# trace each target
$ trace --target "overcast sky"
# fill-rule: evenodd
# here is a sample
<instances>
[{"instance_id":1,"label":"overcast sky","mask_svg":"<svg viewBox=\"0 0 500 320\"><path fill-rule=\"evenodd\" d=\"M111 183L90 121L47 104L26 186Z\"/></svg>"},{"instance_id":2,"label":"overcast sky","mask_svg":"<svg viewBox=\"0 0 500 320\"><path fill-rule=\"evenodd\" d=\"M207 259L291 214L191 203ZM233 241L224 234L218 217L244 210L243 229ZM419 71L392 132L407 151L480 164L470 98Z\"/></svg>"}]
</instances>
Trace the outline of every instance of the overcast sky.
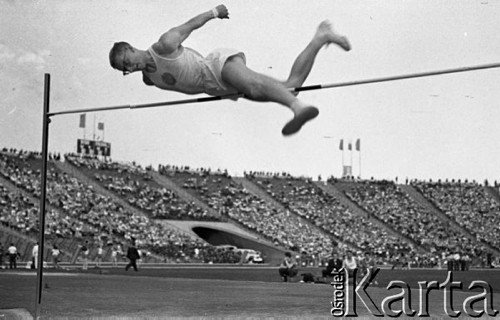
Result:
<instances>
[{"instance_id":1,"label":"overcast sky","mask_svg":"<svg viewBox=\"0 0 500 320\"><path fill-rule=\"evenodd\" d=\"M241 174L243 170L286 171L295 175L318 176L341 175L343 156L338 142L361 139L361 166L359 152L352 153L354 174L367 178L459 178L500 180L500 68L464 73L300 93L301 99L320 108L320 115L296 135L286 138L281 135L281 128L292 116L290 110L273 103L257 103L244 100L202 103L150 109L88 113L85 134L87 138L103 133L92 128L93 122L105 122L104 140L112 143L112 160L134 161L146 165L168 164L228 169L231 174ZM348 36L353 48L349 53L332 46L320 52L306 85L332 83L500 62L500 0L395 1L322 1L288 0L237 1L227 0L230 20L212 20L183 43L205 55L217 47L233 47L246 53L248 67L280 79L286 78L294 60L311 38L321 20L329 19L338 31ZM125 77L109 66L108 53L114 42L124 40L144 50L155 42L163 32L220 3L212 0L146 1L14 1L0 0L0 146L41 151L41 133L44 73L51 73L51 111L175 100L194 97L144 86L139 72ZM76 151L76 140L83 137L85 131L79 127L79 114L52 117L49 150L63 153ZM351 164L351 155L347 150L344 154L344 164Z\"/></svg>"}]
</instances>

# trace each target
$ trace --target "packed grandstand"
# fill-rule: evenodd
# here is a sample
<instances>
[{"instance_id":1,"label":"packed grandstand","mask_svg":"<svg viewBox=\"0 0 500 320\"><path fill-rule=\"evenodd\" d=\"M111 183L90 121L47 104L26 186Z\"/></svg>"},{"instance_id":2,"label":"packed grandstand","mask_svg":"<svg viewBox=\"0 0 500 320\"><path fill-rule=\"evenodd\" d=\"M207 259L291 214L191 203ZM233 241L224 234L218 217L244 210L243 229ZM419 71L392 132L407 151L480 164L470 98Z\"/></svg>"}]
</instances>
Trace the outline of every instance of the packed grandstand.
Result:
<instances>
[{"instance_id":1,"label":"packed grandstand","mask_svg":"<svg viewBox=\"0 0 500 320\"><path fill-rule=\"evenodd\" d=\"M225 250L168 223L174 221L194 221L230 223L247 232L258 235L264 241L281 250L295 252L304 265L323 266L333 249L342 252L349 249L360 254L370 252L380 264L390 265L404 261L415 267L437 267L456 257L472 266L490 267L500 254L500 196L497 182L490 186L472 181L427 181L407 180L399 185L396 181L329 178L325 180L291 176L285 173L245 172L244 177L232 177L225 170L195 169L186 166L160 165L157 170L135 164L70 154L62 155L51 154L48 169L47 184L46 239L49 246L57 245L65 254L63 261L78 261L78 249L88 243L92 248L105 247L104 261L109 260L114 249L129 246L133 240L150 261L172 263L242 263L241 250ZM37 239L39 214L41 155L35 152L4 148L0 153L0 221L2 230L7 230L0 242L18 241L21 251L27 252Z\"/></svg>"}]
</instances>

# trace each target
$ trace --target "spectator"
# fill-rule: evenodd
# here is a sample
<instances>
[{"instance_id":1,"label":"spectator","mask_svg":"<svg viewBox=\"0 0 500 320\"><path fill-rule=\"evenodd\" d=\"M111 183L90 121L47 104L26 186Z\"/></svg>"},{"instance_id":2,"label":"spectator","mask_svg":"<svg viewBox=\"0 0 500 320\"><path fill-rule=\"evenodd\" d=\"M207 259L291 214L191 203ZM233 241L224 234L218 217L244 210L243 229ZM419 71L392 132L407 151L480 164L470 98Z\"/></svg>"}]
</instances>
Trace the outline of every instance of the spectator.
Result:
<instances>
[{"instance_id":1,"label":"spectator","mask_svg":"<svg viewBox=\"0 0 500 320\"><path fill-rule=\"evenodd\" d=\"M118 244L116 248L117 254L117 258L123 259L124 255L124 254L121 244Z\"/></svg>"},{"instance_id":2,"label":"spectator","mask_svg":"<svg viewBox=\"0 0 500 320\"><path fill-rule=\"evenodd\" d=\"M83 264L82 268L83 270L87 270L88 268L88 258L90 251L89 247L88 246L89 244L87 240L84 245L81 247L81 251L83 256Z\"/></svg>"},{"instance_id":3,"label":"spectator","mask_svg":"<svg viewBox=\"0 0 500 320\"><path fill-rule=\"evenodd\" d=\"M100 268L101 266L102 261L103 257L103 249L102 244L99 244L98 249L97 247L96 264L96 268Z\"/></svg>"},{"instance_id":4,"label":"spectator","mask_svg":"<svg viewBox=\"0 0 500 320\"><path fill-rule=\"evenodd\" d=\"M140 257L136 259L136 263L139 268L141 265L142 260L143 262L142 257L143 259L143 254L141 250L139 249L137 249L138 257Z\"/></svg>"},{"instance_id":5,"label":"spectator","mask_svg":"<svg viewBox=\"0 0 500 320\"><path fill-rule=\"evenodd\" d=\"M404 253L400 253L395 259L395 260L391 269L392 270L393 270L399 266L402 268L400 269L409 269L410 262L409 259L407 259Z\"/></svg>"},{"instance_id":6,"label":"spectator","mask_svg":"<svg viewBox=\"0 0 500 320\"><path fill-rule=\"evenodd\" d=\"M118 257L118 251L117 247L113 245L111 253L112 266L115 267L117 267Z\"/></svg>"},{"instance_id":7,"label":"spectator","mask_svg":"<svg viewBox=\"0 0 500 320\"><path fill-rule=\"evenodd\" d=\"M354 276L354 270L357 269L358 265L358 261L357 260L353 255L352 251L351 250L347 250L345 258L343 260L343 269L344 267L348 274L348 275L350 278Z\"/></svg>"},{"instance_id":8,"label":"spectator","mask_svg":"<svg viewBox=\"0 0 500 320\"><path fill-rule=\"evenodd\" d=\"M0 243L0 269L4 269L3 260L3 258L5 254L5 250L2 243Z\"/></svg>"},{"instance_id":9,"label":"spectator","mask_svg":"<svg viewBox=\"0 0 500 320\"><path fill-rule=\"evenodd\" d=\"M298 274L298 270L297 265L292 256L290 252L286 252L283 260L281 264L279 269L279 273L282 278L283 282L287 282L289 277L293 277L297 275Z\"/></svg>"},{"instance_id":10,"label":"spectator","mask_svg":"<svg viewBox=\"0 0 500 320\"><path fill-rule=\"evenodd\" d=\"M39 247L39 243L38 241L32 249L32 269L37 269L38 267L38 261Z\"/></svg>"},{"instance_id":11,"label":"spectator","mask_svg":"<svg viewBox=\"0 0 500 320\"><path fill-rule=\"evenodd\" d=\"M52 250L52 254L53 266L55 269L60 268L59 263L59 257L61 253L61 252L57 246L58 245L54 245Z\"/></svg>"},{"instance_id":12,"label":"spectator","mask_svg":"<svg viewBox=\"0 0 500 320\"><path fill-rule=\"evenodd\" d=\"M18 254L17 249L12 242L7 250L7 252L9 256L9 268L12 269L16 269L17 267L17 260Z\"/></svg>"},{"instance_id":13,"label":"spectator","mask_svg":"<svg viewBox=\"0 0 500 320\"><path fill-rule=\"evenodd\" d=\"M375 266L376 268L376 263L375 259L371 256L370 252L365 252L364 257L361 261L361 267L362 275L363 277L371 271L374 272ZM374 280L374 284L377 285L379 281L375 280Z\"/></svg>"}]
</instances>

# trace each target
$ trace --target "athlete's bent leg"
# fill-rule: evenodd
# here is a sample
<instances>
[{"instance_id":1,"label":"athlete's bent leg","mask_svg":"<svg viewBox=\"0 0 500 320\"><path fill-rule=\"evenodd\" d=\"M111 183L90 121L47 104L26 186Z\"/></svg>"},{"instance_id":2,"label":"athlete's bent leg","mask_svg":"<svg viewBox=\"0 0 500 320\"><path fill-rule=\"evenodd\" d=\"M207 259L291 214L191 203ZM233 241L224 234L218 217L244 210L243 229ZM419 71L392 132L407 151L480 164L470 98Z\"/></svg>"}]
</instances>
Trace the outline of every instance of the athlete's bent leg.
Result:
<instances>
[{"instance_id":1,"label":"athlete's bent leg","mask_svg":"<svg viewBox=\"0 0 500 320\"><path fill-rule=\"evenodd\" d=\"M324 46L332 43L337 45L346 51L351 49L350 43L346 37L341 35L334 31L329 21L322 21L319 26L313 38L302 52L298 56L294 62L289 76L286 82L284 83L287 88L294 88L302 86L309 74L313 66L316 57L320 49Z\"/></svg>"},{"instance_id":2,"label":"athlete's bent leg","mask_svg":"<svg viewBox=\"0 0 500 320\"><path fill-rule=\"evenodd\" d=\"M316 117L319 112L317 108L304 103L297 98L280 82L268 76L256 72L248 68L241 57L237 56L233 56L227 60L222 70L222 80L244 94L246 98L256 101L269 102L275 102L290 108L294 113L294 117L290 122L286 124L282 131L283 135L289 135L298 132L306 122Z\"/></svg>"}]
</instances>

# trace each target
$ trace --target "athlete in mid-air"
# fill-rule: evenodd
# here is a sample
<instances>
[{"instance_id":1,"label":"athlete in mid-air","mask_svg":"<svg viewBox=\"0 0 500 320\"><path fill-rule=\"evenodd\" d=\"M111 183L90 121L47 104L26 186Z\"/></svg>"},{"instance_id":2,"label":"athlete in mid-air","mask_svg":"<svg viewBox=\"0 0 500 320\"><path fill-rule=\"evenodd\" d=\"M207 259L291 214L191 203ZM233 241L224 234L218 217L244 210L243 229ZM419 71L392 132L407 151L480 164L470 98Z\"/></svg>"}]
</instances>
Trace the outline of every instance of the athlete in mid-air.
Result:
<instances>
[{"instance_id":1,"label":"athlete in mid-air","mask_svg":"<svg viewBox=\"0 0 500 320\"><path fill-rule=\"evenodd\" d=\"M188 94L194 94L205 93L213 96L243 93L245 98L255 101L270 102L275 102L287 107L294 113L294 117L283 127L282 134L286 136L298 132L306 122L315 118L319 112L317 108L298 99L288 88L296 88L302 86L311 71L316 56L321 48L333 43L347 51L351 49L349 42L347 38L335 32L328 21L321 22L313 38L302 52L297 57L292 67L289 77L286 81L279 81L249 69L246 65L246 59L243 52L232 49L218 49L204 57L192 49L182 45L192 32L206 24L210 20L215 18L224 19L229 18L228 10L224 5L220 5L210 10L194 17L185 23L171 29L162 35L156 43L146 50L137 49L126 42L119 42L115 43L109 54L110 63L112 67L121 71L126 75L134 72L142 71L144 84L155 86L162 89L176 91Z\"/></svg>"}]
</instances>

